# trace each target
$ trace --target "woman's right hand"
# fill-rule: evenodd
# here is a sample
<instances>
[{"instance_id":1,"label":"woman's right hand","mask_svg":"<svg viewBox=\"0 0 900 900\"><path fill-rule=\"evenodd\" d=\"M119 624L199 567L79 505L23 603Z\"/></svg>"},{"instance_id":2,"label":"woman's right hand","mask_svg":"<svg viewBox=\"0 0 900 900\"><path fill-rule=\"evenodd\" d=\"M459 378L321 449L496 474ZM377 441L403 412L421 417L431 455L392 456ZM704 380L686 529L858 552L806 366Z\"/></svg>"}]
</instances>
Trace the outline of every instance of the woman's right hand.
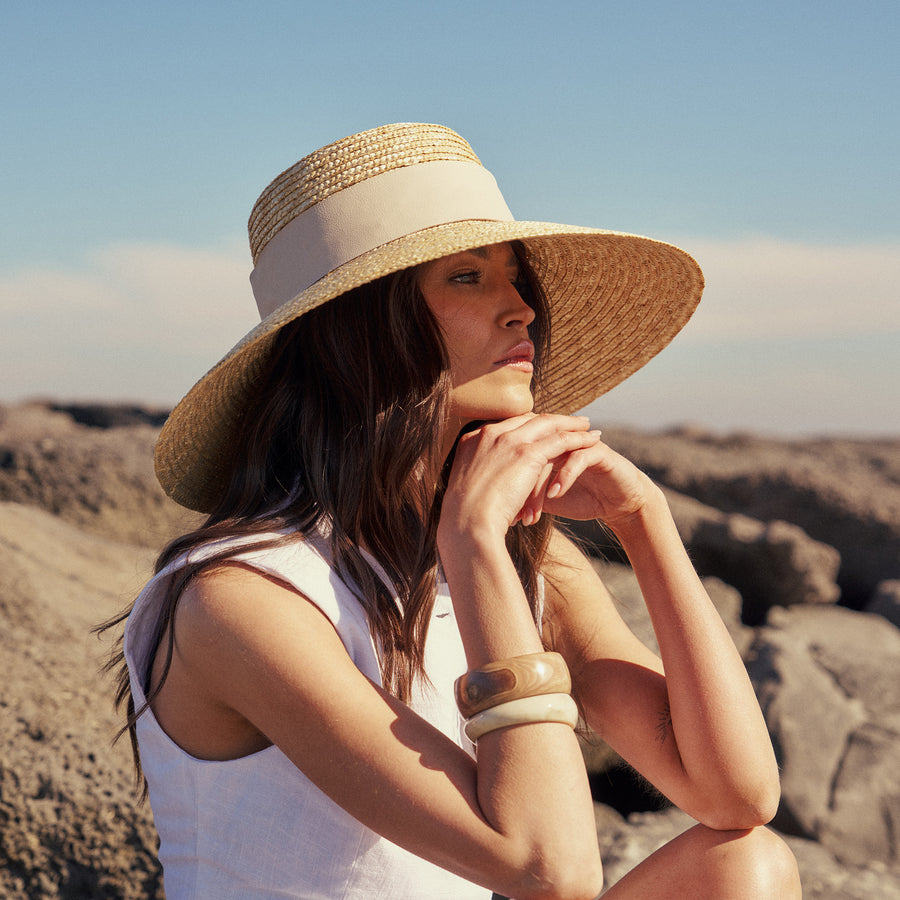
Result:
<instances>
[{"instance_id":1,"label":"woman's right hand","mask_svg":"<svg viewBox=\"0 0 900 900\"><path fill-rule=\"evenodd\" d=\"M510 527L520 520L530 524L538 518L553 473L561 467L572 452L595 446L599 441L599 432L589 430L591 425L586 417L574 416L528 414L484 425L460 437L443 502L437 542L467 534L471 537L503 538Z\"/></svg>"}]
</instances>

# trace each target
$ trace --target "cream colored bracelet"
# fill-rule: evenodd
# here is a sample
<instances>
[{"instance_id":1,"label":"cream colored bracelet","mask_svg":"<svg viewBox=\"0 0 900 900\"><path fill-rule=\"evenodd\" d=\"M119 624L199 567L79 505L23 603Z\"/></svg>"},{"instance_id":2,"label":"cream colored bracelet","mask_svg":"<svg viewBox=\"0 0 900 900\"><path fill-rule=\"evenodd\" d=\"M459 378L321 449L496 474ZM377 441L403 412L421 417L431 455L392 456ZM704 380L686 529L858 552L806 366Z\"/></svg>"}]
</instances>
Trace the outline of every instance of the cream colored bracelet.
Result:
<instances>
[{"instance_id":1,"label":"cream colored bracelet","mask_svg":"<svg viewBox=\"0 0 900 900\"><path fill-rule=\"evenodd\" d=\"M527 697L509 701L482 711L467 720L465 730L467 737L474 742L487 733L504 728L518 725L551 722L566 724L574 729L578 720L578 709L571 695L563 693L555 693Z\"/></svg>"}]
</instances>

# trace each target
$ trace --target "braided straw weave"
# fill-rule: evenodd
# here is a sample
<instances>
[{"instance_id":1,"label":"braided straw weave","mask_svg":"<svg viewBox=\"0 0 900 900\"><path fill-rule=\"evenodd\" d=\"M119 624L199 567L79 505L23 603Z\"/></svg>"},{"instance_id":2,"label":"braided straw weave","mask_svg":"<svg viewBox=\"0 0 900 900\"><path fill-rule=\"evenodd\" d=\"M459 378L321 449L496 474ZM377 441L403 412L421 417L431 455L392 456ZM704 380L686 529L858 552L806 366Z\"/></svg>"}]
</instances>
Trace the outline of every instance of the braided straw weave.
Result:
<instances>
[{"instance_id":1,"label":"braided straw weave","mask_svg":"<svg viewBox=\"0 0 900 900\"><path fill-rule=\"evenodd\" d=\"M426 133L420 125L402 124L382 127L342 139L305 157L272 181L254 205L248 224L250 246L254 265L270 239L283 227L311 206L334 193L386 171L427 162L454 160L482 164L467 142L449 128L433 125Z\"/></svg>"},{"instance_id":2,"label":"braided straw weave","mask_svg":"<svg viewBox=\"0 0 900 900\"><path fill-rule=\"evenodd\" d=\"M250 385L263 373L272 342L281 327L342 293L396 271L463 250L519 239L549 301L552 330L551 356L545 368L541 410L568 413L580 409L635 372L666 346L689 319L702 295L703 277L695 261L680 249L648 238L591 228L537 222L467 219L425 228L370 249L334 269L271 313L192 388L165 423L156 448L156 472L163 487L174 500L191 509L209 511L219 496L231 465L231 439L241 425ZM347 137L312 153L277 177L259 197L248 222L253 262L282 228L319 202L380 173L438 160L482 165L462 137L439 125L406 124L385 126Z\"/></svg>"}]
</instances>

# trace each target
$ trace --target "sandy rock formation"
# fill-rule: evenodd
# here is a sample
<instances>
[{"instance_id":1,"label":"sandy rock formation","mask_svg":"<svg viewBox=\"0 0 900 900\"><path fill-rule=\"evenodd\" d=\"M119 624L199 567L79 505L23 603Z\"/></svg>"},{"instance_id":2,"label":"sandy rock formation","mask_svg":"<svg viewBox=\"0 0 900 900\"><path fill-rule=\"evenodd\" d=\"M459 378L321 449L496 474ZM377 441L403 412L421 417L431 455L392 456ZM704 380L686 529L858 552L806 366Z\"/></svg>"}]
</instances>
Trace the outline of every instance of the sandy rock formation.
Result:
<instances>
[{"instance_id":1,"label":"sandy rock formation","mask_svg":"<svg viewBox=\"0 0 900 900\"><path fill-rule=\"evenodd\" d=\"M889 579L880 583L868 604L865 606L865 611L882 616L900 628L900 579Z\"/></svg>"},{"instance_id":2,"label":"sandy rock formation","mask_svg":"<svg viewBox=\"0 0 900 900\"><path fill-rule=\"evenodd\" d=\"M879 616L835 607L795 607L788 610L774 608L751 650L749 667L782 768L782 807L775 822L784 831L818 841L842 861L857 865L872 859L895 865L900 858L900 700L900 630Z\"/></svg>"},{"instance_id":3,"label":"sandy rock formation","mask_svg":"<svg viewBox=\"0 0 900 900\"><path fill-rule=\"evenodd\" d=\"M743 594L743 621L756 624L762 621L769 607L811 603L834 604L840 598L840 589L836 582L840 561L839 553L832 547L811 538L798 526L782 520L762 522L739 513L724 513L689 497L667 490L667 497L680 532L699 571L716 573Z\"/></svg>"},{"instance_id":4,"label":"sandy rock formation","mask_svg":"<svg viewBox=\"0 0 900 900\"><path fill-rule=\"evenodd\" d=\"M0 499L39 507L93 533L124 542L160 549L166 541L186 530L199 518L169 501L157 483L152 466L152 454L159 428L141 422L136 414L126 418L127 426L107 428L78 423L67 413L38 404L0 407ZM98 413L83 419L102 423L107 420Z\"/></svg>"},{"instance_id":5,"label":"sandy rock formation","mask_svg":"<svg viewBox=\"0 0 900 900\"><path fill-rule=\"evenodd\" d=\"M800 871L804 900L900 900L900 873L878 863L858 867L845 865L819 843L787 835L786 840L797 859ZM695 824L689 816L674 808L655 813L633 813L626 819L607 806L595 804L595 817L604 865L605 885L608 889L648 855Z\"/></svg>"},{"instance_id":6,"label":"sandy rock formation","mask_svg":"<svg viewBox=\"0 0 900 900\"><path fill-rule=\"evenodd\" d=\"M844 602L861 609L882 580L900 577L900 443L896 440L866 440L832 439L782 441L746 435L717 436L702 430L688 428L660 434L644 434L632 430L603 426L605 440L661 483L727 513L740 513L763 522L782 520L800 526L811 538L835 548L841 556L840 582Z\"/></svg>"},{"instance_id":7,"label":"sandy rock formation","mask_svg":"<svg viewBox=\"0 0 900 900\"><path fill-rule=\"evenodd\" d=\"M769 607L808 603L836 603L842 591L836 582L841 558L834 548L813 539L797 526L781 520L762 522L739 513L724 513L693 498L668 488L663 488L677 528L699 572L725 580L742 594L741 615L748 624L761 624ZM613 558L622 558L614 539L600 524L592 522L569 522L566 526L588 545Z\"/></svg>"}]
</instances>

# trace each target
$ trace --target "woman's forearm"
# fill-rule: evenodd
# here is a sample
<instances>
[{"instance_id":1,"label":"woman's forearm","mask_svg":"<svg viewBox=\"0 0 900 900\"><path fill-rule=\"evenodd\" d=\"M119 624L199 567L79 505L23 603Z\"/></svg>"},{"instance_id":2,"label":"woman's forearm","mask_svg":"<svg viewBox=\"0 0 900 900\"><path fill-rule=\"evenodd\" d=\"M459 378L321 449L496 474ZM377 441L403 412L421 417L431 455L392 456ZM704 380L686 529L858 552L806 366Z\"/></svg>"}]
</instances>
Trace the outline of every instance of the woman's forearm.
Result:
<instances>
[{"instance_id":1,"label":"woman's forearm","mask_svg":"<svg viewBox=\"0 0 900 900\"><path fill-rule=\"evenodd\" d=\"M671 722L662 725L671 728L686 775L696 791L696 808L708 810L707 823L725 827L743 827L766 821L774 814L779 794L777 765L765 724L742 660L689 559L678 534L662 492L657 490L640 511L612 525L633 566L653 623L665 672Z\"/></svg>"},{"instance_id":2,"label":"woman's forearm","mask_svg":"<svg viewBox=\"0 0 900 900\"><path fill-rule=\"evenodd\" d=\"M521 583L502 539L478 538L458 532L441 543L441 562L450 590L469 666L475 668L496 660L522 654L538 652L543 649L540 637L529 609Z\"/></svg>"},{"instance_id":3,"label":"woman's forearm","mask_svg":"<svg viewBox=\"0 0 900 900\"><path fill-rule=\"evenodd\" d=\"M482 813L498 832L520 842L521 850L537 880L559 884L560 879L595 886L599 892L602 873L593 822L593 807L581 753L572 728L558 723L541 723L501 729L480 737L477 750L477 791ZM470 669L498 660L541 651L543 646L515 569L502 540L480 539L465 533L458 533L441 541L441 555Z\"/></svg>"}]
</instances>

